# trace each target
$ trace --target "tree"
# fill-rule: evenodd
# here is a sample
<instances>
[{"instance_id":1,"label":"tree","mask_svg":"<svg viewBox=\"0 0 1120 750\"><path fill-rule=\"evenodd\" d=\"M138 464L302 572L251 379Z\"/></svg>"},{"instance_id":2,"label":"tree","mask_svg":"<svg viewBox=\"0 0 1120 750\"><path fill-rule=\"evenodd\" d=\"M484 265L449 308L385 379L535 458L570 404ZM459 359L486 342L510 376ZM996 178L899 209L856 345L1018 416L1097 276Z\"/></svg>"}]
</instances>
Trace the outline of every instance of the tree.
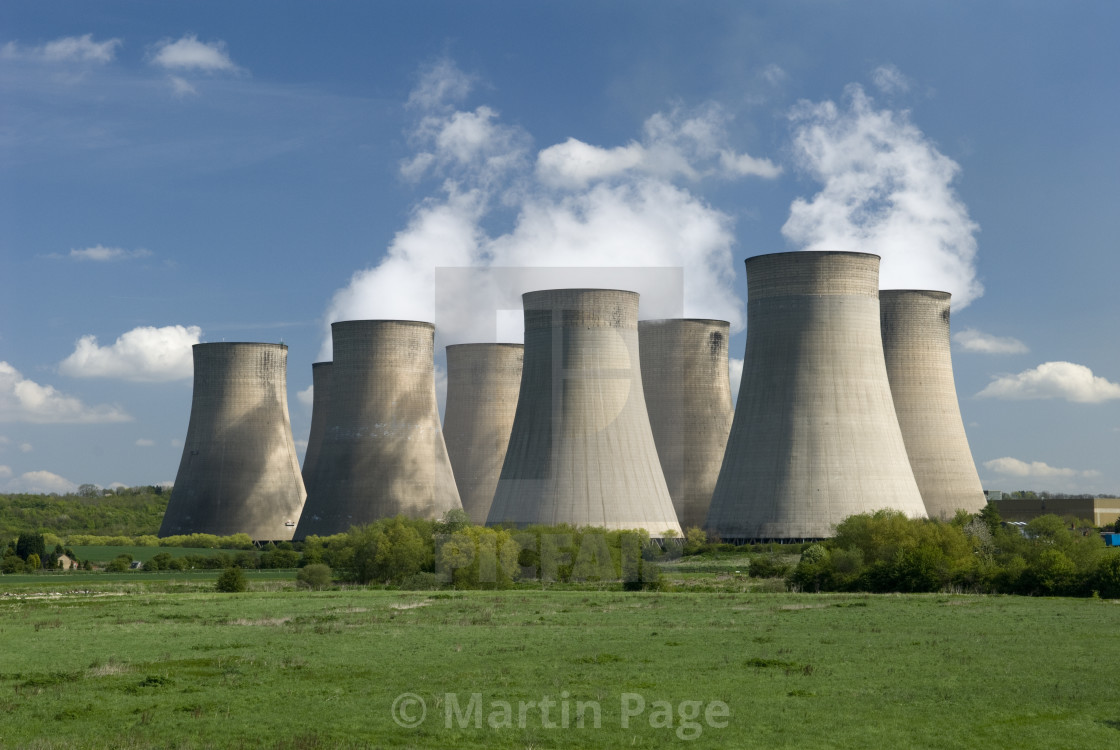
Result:
<instances>
[{"instance_id":1,"label":"tree","mask_svg":"<svg viewBox=\"0 0 1120 750\"><path fill-rule=\"evenodd\" d=\"M37 556L40 560L45 556L46 552L45 540L43 534L37 534L25 533L20 535L16 545L16 554L22 559L26 561L33 554Z\"/></svg>"},{"instance_id":2,"label":"tree","mask_svg":"<svg viewBox=\"0 0 1120 750\"><path fill-rule=\"evenodd\" d=\"M28 556L26 563L27 567L30 571L36 571L40 569L42 565L41 559L39 555L33 553Z\"/></svg>"},{"instance_id":3,"label":"tree","mask_svg":"<svg viewBox=\"0 0 1120 750\"><path fill-rule=\"evenodd\" d=\"M248 584L243 572L239 567L229 567L219 577L216 583L216 590L219 592L232 593L243 592L247 590Z\"/></svg>"},{"instance_id":4,"label":"tree","mask_svg":"<svg viewBox=\"0 0 1120 750\"><path fill-rule=\"evenodd\" d=\"M312 563L300 569L296 576L297 586L314 590L321 590L331 585L332 579L332 572L329 566L319 563Z\"/></svg>"}]
</instances>

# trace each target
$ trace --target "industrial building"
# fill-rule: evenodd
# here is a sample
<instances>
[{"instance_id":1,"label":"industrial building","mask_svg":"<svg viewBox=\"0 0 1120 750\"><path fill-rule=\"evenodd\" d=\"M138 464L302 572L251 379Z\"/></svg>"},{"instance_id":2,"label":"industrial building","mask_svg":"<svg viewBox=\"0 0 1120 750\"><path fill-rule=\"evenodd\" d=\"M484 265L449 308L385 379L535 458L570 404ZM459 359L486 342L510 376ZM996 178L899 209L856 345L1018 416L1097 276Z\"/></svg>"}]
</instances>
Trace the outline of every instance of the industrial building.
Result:
<instances>
[{"instance_id":1,"label":"industrial building","mask_svg":"<svg viewBox=\"0 0 1120 750\"><path fill-rule=\"evenodd\" d=\"M1012 498L1004 495L1003 499L991 502L1005 522L1028 522L1040 516L1052 514L1064 517L1071 516L1080 520L1091 520L1094 526L1101 527L1115 523L1120 516L1120 498L1113 497L1057 498Z\"/></svg>"},{"instance_id":2,"label":"industrial building","mask_svg":"<svg viewBox=\"0 0 1120 750\"><path fill-rule=\"evenodd\" d=\"M835 525L850 515L892 508L913 517L925 517L925 507L911 469L892 398L883 352L878 291L879 256L847 252L792 252L756 256L746 260L748 291L748 331L742 379L728 444L706 522L707 529L727 541L816 539L831 536Z\"/></svg>"},{"instance_id":3,"label":"industrial building","mask_svg":"<svg viewBox=\"0 0 1120 750\"><path fill-rule=\"evenodd\" d=\"M191 413L180 465L159 533L160 537L196 533L227 535L245 533L255 540L290 540L304 504L305 494L289 419L286 377L287 347L281 344L255 343L205 343L193 345L194 378Z\"/></svg>"},{"instance_id":4,"label":"industrial building","mask_svg":"<svg viewBox=\"0 0 1120 750\"><path fill-rule=\"evenodd\" d=\"M487 525L567 524L615 529L646 529L652 537L682 534L658 458L648 416L641 375L637 323L639 298L635 292L598 289L557 289L523 294L525 333L524 365L511 435Z\"/></svg>"},{"instance_id":5,"label":"industrial building","mask_svg":"<svg viewBox=\"0 0 1120 750\"><path fill-rule=\"evenodd\" d=\"M308 479L312 489L295 533L298 540L312 534L323 536L343 532L354 526L397 515L435 519L461 506L440 425L434 383L434 326L427 322L391 320L357 320L332 323L333 361L326 424L313 475Z\"/></svg>"},{"instance_id":6,"label":"industrial building","mask_svg":"<svg viewBox=\"0 0 1120 750\"><path fill-rule=\"evenodd\" d=\"M492 503L508 445L517 404L521 379L524 348L521 344L495 343L471 343L446 346L447 390L443 434L463 508L475 525L484 525Z\"/></svg>"},{"instance_id":7,"label":"industrial building","mask_svg":"<svg viewBox=\"0 0 1120 750\"><path fill-rule=\"evenodd\" d=\"M721 466L733 415L728 368L728 346L730 326L727 321L700 319L639 320L638 327L642 382L653 435L669 492L682 528L703 527Z\"/></svg>"},{"instance_id":8,"label":"industrial building","mask_svg":"<svg viewBox=\"0 0 1120 750\"><path fill-rule=\"evenodd\" d=\"M931 518L951 519L959 509L975 514L985 506L986 500L968 443L956 393L950 350L950 293L942 291L920 290L883 290L879 293L881 329L886 367L896 412L910 463L928 514Z\"/></svg>"}]
</instances>

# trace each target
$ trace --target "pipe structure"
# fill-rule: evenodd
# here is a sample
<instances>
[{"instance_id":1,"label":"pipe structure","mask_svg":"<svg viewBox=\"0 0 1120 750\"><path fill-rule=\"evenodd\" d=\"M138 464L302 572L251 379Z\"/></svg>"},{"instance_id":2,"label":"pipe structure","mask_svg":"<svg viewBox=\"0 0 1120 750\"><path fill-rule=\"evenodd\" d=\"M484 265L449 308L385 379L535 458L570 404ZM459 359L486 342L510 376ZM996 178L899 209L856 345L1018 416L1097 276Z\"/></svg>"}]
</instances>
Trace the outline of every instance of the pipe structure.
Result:
<instances>
[{"instance_id":1,"label":"pipe structure","mask_svg":"<svg viewBox=\"0 0 1120 750\"><path fill-rule=\"evenodd\" d=\"M929 516L948 520L960 509L975 514L984 508L986 500L969 446L959 406L952 367L950 337L950 292L929 290L882 290L880 294L880 320L886 366L896 411L912 469Z\"/></svg>"},{"instance_id":2,"label":"pipe structure","mask_svg":"<svg viewBox=\"0 0 1120 750\"><path fill-rule=\"evenodd\" d=\"M519 393L524 353L524 345L501 343L471 343L446 346L447 376L447 396L443 433L463 508L475 525L484 525L493 499L509 441Z\"/></svg>"},{"instance_id":3,"label":"pipe structure","mask_svg":"<svg viewBox=\"0 0 1120 750\"><path fill-rule=\"evenodd\" d=\"M390 320L339 321L332 324L333 360L327 421L308 498L294 538L341 533L355 526L398 515L434 519L461 505L440 426L434 383L434 326L427 322Z\"/></svg>"},{"instance_id":4,"label":"pipe structure","mask_svg":"<svg viewBox=\"0 0 1120 750\"><path fill-rule=\"evenodd\" d=\"M325 432L330 394L332 362L318 362L312 364L313 374L313 394L312 417L302 471L303 479L308 492L312 492L310 482L316 466L323 436Z\"/></svg>"},{"instance_id":5,"label":"pipe structure","mask_svg":"<svg viewBox=\"0 0 1120 750\"><path fill-rule=\"evenodd\" d=\"M638 294L626 291L591 289L561 289L524 293L525 351L520 390L509 445L487 521L488 525L566 524L621 529L646 529L651 537L680 536L681 530L660 466L647 412L641 376L637 326Z\"/></svg>"},{"instance_id":6,"label":"pipe structure","mask_svg":"<svg viewBox=\"0 0 1120 750\"><path fill-rule=\"evenodd\" d=\"M191 413L181 461L158 536L204 533L218 535L247 534L255 541L291 540L306 497L289 420L286 377L287 347L277 343L199 343L193 346L194 378Z\"/></svg>"},{"instance_id":7,"label":"pipe structure","mask_svg":"<svg viewBox=\"0 0 1120 750\"><path fill-rule=\"evenodd\" d=\"M803 251L755 256L746 260L748 291L748 332L740 391L726 451L706 523L707 529L727 541L820 539L832 535L834 526L849 516L884 509L898 510L912 517L926 517L925 508L908 459L888 381L880 331L878 285L879 256L864 253Z\"/></svg>"},{"instance_id":8,"label":"pipe structure","mask_svg":"<svg viewBox=\"0 0 1120 750\"><path fill-rule=\"evenodd\" d=\"M721 466L733 416L728 367L729 322L701 319L664 319L638 322L642 381L650 422L660 461L681 528L703 527Z\"/></svg>"}]
</instances>

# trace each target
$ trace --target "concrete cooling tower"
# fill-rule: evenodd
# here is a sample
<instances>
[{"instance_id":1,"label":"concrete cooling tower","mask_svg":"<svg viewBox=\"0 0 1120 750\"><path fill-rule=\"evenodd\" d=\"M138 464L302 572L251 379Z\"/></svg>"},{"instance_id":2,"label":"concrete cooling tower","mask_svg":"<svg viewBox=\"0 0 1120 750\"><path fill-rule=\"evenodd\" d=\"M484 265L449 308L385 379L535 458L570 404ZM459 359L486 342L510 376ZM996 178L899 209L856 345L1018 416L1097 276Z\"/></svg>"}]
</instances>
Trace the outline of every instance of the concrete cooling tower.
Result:
<instances>
[{"instance_id":1,"label":"concrete cooling tower","mask_svg":"<svg viewBox=\"0 0 1120 750\"><path fill-rule=\"evenodd\" d=\"M304 504L305 494L289 419L286 378L287 347L281 344L251 343L206 343L193 346L194 373L193 398L187 435L172 494L159 531L160 536L199 533L222 535L245 533L255 540L290 540Z\"/></svg>"},{"instance_id":2,"label":"concrete cooling tower","mask_svg":"<svg viewBox=\"0 0 1120 750\"><path fill-rule=\"evenodd\" d=\"M521 378L524 348L521 344L475 343L446 346L447 370L447 396L443 433L463 508L475 525L484 525L492 503L508 444L517 404Z\"/></svg>"},{"instance_id":3,"label":"concrete cooling tower","mask_svg":"<svg viewBox=\"0 0 1120 750\"><path fill-rule=\"evenodd\" d=\"M899 510L912 517L925 517L925 508L908 460L888 381L879 326L878 255L841 252L794 252L755 256L746 261L748 288L748 331L743 374L731 432L709 512L707 528L727 541L812 539L831 536L834 525L850 515L884 509Z\"/></svg>"},{"instance_id":4,"label":"concrete cooling tower","mask_svg":"<svg viewBox=\"0 0 1120 750\"><path fill-rule=\"evenodd\" d=\"M313 475L326 426L328 403L329 405L332 366L332 362L318 362L312 364L313 374L313 394L312 417L302 472L303 479L308 492L311 492L310 480Z\"/></svg>"},{"instance_id":5,"label":"concrete cooling tower","mask_svg":"<svg viewBox=\"0 0 1120 750\"><path fill-rule=\"evenodd\" d=\"M952 367L950 345L950 293L941 291L915 290L885 290L880 292L881 328L886 366L896 411L912 469L929 517L950 519L958 509L976 514L987 504L969 446L959 408Z\"/></svg>"},{"instance_id":6,"label":"concrete cooling tower","mask_svg":"<svg viewBox=\"0 0 1120 750\"><path fill-rule=\"evenodd\" d=\"M638 322L642 380L653 436L681 528L703 527L722 462L733 415L728 368L729 323L725 321L696 319L667 319Z\"/></svg>"},{"instance_id":7,"label":"concrete cooling tower","mask_svg":"<svg viewBox=\"0 0 1120 750\"><path fill-rule=\"evenodd\" d=\"M649 422L641 378L637 325L638 295L634 292L592 289L562 289L523 294L525 321L525 354L519 397L507 452L487 524L566 524L623 529L645 528L652 537L663 537L668 530L680 536L681 531L659 462Z\"/></svg>"},{"instance_id":8,"label":"concrete cooling tower","mask_svg":"<svg viewBox=\"0 0 1120 750\"><path fill-rule=\"evenodd\" d=\"M438 519L448 510L461 507L440 426L435 393L433 356L434 326L425 322L384 320L341 321L332 324L333 359L326 425L310 484L312 488L294 538L345 532L351 527L400 514L411 517Z\"/></svg>"}]
</instances>

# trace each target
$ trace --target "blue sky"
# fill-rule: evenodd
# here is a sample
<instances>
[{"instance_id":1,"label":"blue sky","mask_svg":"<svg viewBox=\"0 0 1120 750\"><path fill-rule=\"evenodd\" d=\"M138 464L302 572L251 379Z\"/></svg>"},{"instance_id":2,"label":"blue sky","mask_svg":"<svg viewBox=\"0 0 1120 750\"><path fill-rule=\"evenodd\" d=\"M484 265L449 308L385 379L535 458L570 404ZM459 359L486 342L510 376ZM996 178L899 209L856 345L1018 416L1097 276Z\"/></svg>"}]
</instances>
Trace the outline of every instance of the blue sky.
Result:
<instances>
[{"instance_id":1,"label":"blue sky","mask_svg":"<svg viewBox=\"0 0 1120 750\"><path fill-rule=\"evenodd\" d=\"M197 341L283 341L288 344L291 419L297 442L307 438L312 363L329 354L328 321L356 317L433 318L432 270L437 266L684 266L685 314L733 320L732 356L744 351L745 257L807 247L881 253L885 287L945 288L954 293L954 364L962 411L981 478L987 488L1120 493L1120 252L1120 157L1116 143L1119 6L1111 2L1036 3L322 2L8 2L0 6L0 490L63 491L82 482L140 484L173 480L191 407L190 344ZM455 319L437 320L443 345L468 335ZM595 285L592 269L578 283Z\"/></svg>"}]
</instances>

